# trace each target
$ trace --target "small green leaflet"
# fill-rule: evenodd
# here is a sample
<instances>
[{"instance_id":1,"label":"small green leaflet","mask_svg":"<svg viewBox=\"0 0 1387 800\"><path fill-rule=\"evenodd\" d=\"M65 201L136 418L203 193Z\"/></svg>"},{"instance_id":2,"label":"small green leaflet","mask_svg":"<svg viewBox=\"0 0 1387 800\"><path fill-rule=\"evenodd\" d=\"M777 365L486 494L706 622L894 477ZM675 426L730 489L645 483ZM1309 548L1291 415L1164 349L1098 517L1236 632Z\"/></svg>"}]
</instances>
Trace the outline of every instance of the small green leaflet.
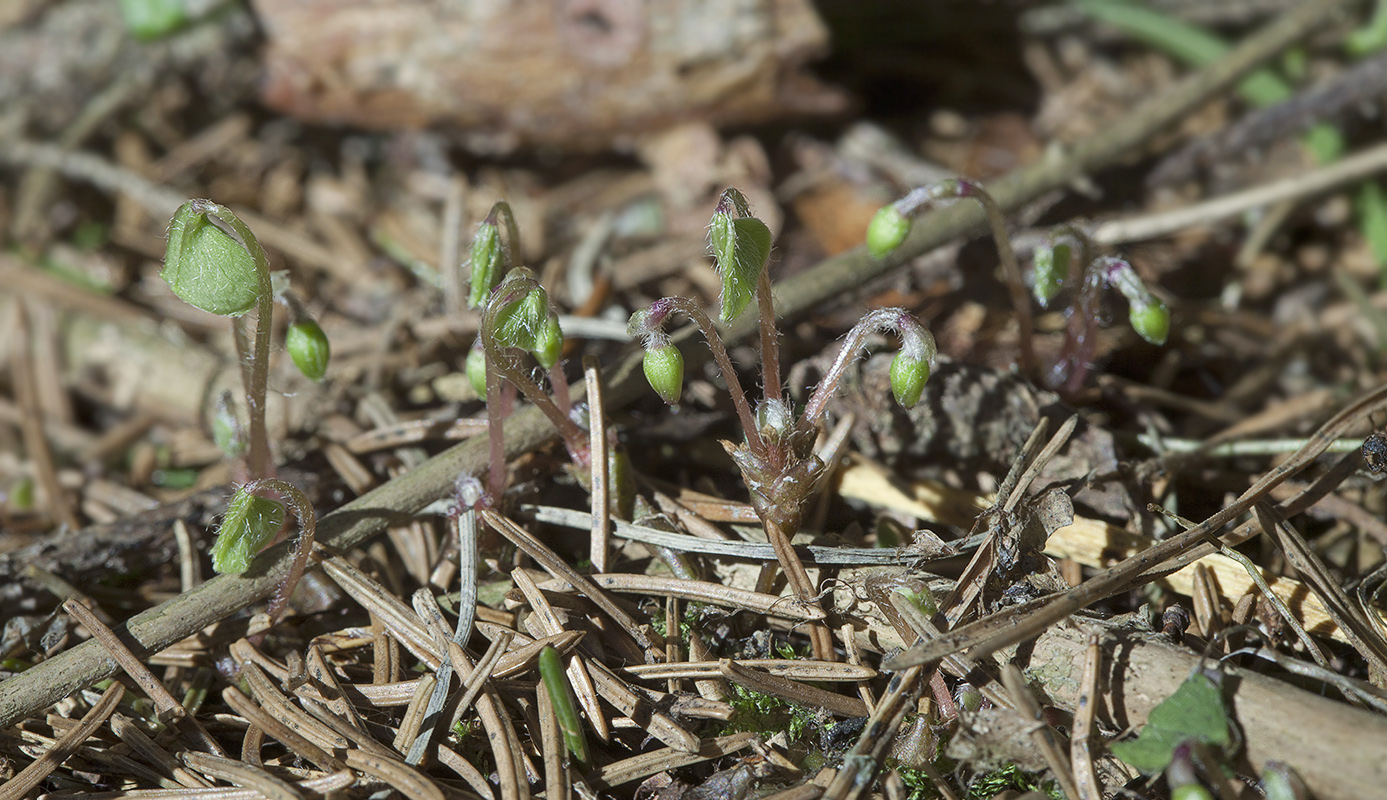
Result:
<instances>
[{"instance_id":1,"label":"small green leaflet","mask_svg":"<svg viewBox=\"0 0 1387 800\"><path fill-rule=\"evenodd\" d=\"M768 227L758 219L751 217L732 219L729 213L716 213L710 223L710 240L722 282L722 291L720 301L722 322L729 323L740 315L753 297L757 287L757 283L769 257L772 237Z\"/></svg>"},{"instance_id":2,"label":"small green leaflet","mask_svg":"<svg viewBox=\"0 0 1387 800\"><path fill-rule=\"evenodd\" d=\"M1227 750L1233 742L1232 725L1219 687L1203 673L1196 673L1182 683L1176 691L1152 710L1146 726L1135 740L1111 744L1111 753L1147 775L1162 772L1171 761L1174 749L1183 742L1196 740L1219 750Z\"/></svg>"}]
</instances>

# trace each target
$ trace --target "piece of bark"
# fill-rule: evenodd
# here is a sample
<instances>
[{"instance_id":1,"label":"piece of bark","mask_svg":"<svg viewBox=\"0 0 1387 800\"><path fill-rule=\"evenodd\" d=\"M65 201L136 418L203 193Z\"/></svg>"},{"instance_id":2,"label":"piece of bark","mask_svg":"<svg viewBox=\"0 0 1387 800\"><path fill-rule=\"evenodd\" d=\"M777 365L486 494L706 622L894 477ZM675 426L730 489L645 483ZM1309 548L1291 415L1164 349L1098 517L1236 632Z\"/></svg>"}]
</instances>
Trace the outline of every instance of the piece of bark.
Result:
<instances>
[{"instance_id":1,"label":"piece of bark","mask_svg":"<svg viewBox=\"0 0 1387 800\"><path fill-rule=\"evenodd\" d=\"M588 150L629 145L642 135L688 119L705 119L719 125L761 122L786 115L840 110L843 96L816 83L800 67L827 48L828 32L807 0L711 0L513 0L504 3L491 0L255 0L254 5L268 37L263 98L270 106L303 119L389 129L445 124L460 130L464 145L477 152L499 152L536 145Z\"/></svg>"}]
</instances>

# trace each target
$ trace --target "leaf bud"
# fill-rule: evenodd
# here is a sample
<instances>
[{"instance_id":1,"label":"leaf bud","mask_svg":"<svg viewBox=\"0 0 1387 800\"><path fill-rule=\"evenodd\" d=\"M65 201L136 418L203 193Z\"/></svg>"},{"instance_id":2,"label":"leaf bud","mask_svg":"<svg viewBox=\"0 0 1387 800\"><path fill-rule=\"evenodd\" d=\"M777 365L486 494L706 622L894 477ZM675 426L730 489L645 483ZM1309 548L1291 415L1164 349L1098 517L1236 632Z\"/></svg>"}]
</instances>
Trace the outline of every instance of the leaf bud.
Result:
<instances>
[{"instance_id":1,"label":"leaf bud","mask_svg":"<svg viewBox=\"0 0 1387 800\"><path fill-rule=\"evenodd\" d=\"M479 397L486 398L486 369L485 352L481 345L480 337L469 351L465 364L465 373L469 383Z\"/></svg>"},{"instance_id":2,"label":"leaf bud","mask_svg":"<svg viewBox=\"0 0 1387 800\"><path fill-rule=\"evenodd\" d=\"M305 316L289 326L286 332L285 346L294 364L304 376L316 382L321 381L325 375L330 355L330 344L325 333L315 320Z\"/></svg>"},{"instance_id":3,"label":"leaf bud","mask_svg":"<svg viewBox=\"0 0 1387 800\"><path fill-rule=\"evenodd\" d=\"M1163 345L1168 337L1170 326L1170 314L1164 303L1153 297L1146 304L1130 303L1129 320L1134 330L1147 342L1154 345Z\"/></svg>"},{"instance_id":4,"label":"leaf bud","mask_svg":"<svg viewBox=\"0 0 1387 800\"><path fill-rule=\"evenodd\" d=\"M919 401L931 372L929 360L910 355L902 350L893 359L889 371L892 390L897 402L906 409L913 408Z\"/></svg>"},{"instance_id":5,"label":"leaf bud","mask_svg":"<svg viewBox=\"0 0 1387 800\"><path fill-rule=\"evenodd\" d=\"M898 209L895 204L888 204L880 209L874 216L867 229L866 241L869 252L873 258L881 258L893 251L904 242L912 227L912 221Z\"/></svg>"},{"instance_id":6,"label":"leaf bud","mask_svg":"<svg viewBox=\"0 0 1387 800\"><path fill-rule=\"evenodd\" d=\"M279 532L285 522L285 508L279 502L256 495L247 487L239 487L229 503L211 552L213 568L218 574L239 574L245 572L255 554Z\"/></svg>"},{"instance_id":7,"label":"leaf bud","mask_svg":"<svg viewBox=\"0 0 1387 800\"><path fill-rule=\"evenodd\" d=\"M684 360L680 351L672 343L646 349L642 365L649 384L666 403L672 405L677 404L681 396L684 371Z\"/></svg>"},{"instance_id":8,"label":"leaf bud","mask_svg":"<svg viewBox=\"0 0 1387 800\"><path fill-rule=\"evenodd\" d=\"M222 316L240 316L255 307L261 290L255 258L245 245L221 229L209 219L209 213L235 218L228 209L204 200L189 200L180 207L170 222L164 267L160 274L179 298L199 309ZM240 225L248 236L250 230Z\"/></svg>"},{"instance_id":9,"label":"leaf bud","mask_svg":"<svg viewBox=\"0 0 1387 800\"><path fill-rule=\"evenodd\" d=\"M722 285L720 297L720 319L726 324L737 318L751 301L770 254L772 238L769 228L760 220L750 216L745 200L736 189L728 189L713 215L709 227L709 239ZM735 219L731 216L734 209L743 216Z\"/></svg>"}]
</instances>

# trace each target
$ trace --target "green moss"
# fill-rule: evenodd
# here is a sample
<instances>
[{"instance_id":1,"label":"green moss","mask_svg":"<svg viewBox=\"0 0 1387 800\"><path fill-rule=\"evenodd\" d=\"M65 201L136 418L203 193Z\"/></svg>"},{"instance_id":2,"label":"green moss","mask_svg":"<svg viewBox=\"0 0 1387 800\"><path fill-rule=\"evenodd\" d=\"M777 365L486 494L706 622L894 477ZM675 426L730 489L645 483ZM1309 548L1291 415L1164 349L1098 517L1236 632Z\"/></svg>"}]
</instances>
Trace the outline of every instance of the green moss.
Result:
<instances>
[{"instance_id":1,"label":"green moss","mask_svg":"<svg viewBox=\"0 0 1387 800\"><path fill-rule=\"evenodd\" d=\"M1056 800L1065 800L1055 781L1038 781L1035 775L1025 772L1014 764L1002 767L992 772L978 776L969 787L967 797L971 800L987 800L1006 790L1012 790L1022 793L1033 791L1039 791Z\"/></svg>"},{"instance_id":2,"label":"green moss","mask_svg":"<svg viewBox=\"0 0 1387 800\"><path fill-rule=\"evenodd\" d=\"M723 735L740 732L752 732L769 736L781 731L787 731L791 745L804 742L807 733L820 723L819 715L813 710L771 695L764 694L733 685L733 694L728 701L734 710L721 733Z\"/></svg>"}]
</instances>

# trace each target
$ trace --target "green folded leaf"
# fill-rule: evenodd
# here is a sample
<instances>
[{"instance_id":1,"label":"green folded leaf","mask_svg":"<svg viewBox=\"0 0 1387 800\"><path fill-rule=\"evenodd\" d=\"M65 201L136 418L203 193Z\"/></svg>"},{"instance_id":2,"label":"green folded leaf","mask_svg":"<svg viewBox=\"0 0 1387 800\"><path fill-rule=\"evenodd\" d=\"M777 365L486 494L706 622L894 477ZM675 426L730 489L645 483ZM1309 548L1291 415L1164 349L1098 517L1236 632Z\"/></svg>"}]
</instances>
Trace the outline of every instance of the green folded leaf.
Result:
<instances>
[{"instance_id":1,"label":"green folded leaf","mask_svg":"<svg viewBox=\"0 0 1387 800\"><path fill-rule=\"evenodd\" d=\"M761 221L753 217L733 219L729 213L719 210L711 220L709 237L722 285L720 300L722 322L729 323L738 317L754 297L758 281L770 255L772 238L769 228Z\"/></svg>"},{"instance_id":2,"label":"green folded leaf","mask_svg":"<svg viewBox=\"0 0 1387 800\"><path fill-rule=\"evenodd\" d=\"M254 494L245 487L240 487L228 505L211 552L213 568L218 574L239 574L245 572L254 556L279 532L285 522L285 507L277 502Z\"/></svg>"},{"instance_id":3,"label":"green folded leaf","mask_svg":"<svg viewBox=\"0 0 1387 800\"><path fill-rule=\"evenodd\" d=\"M179 298L204 311L223 316L241 316L256 306L260 287L255 259L241 243L212 223L202 209L210 205L203 201L189 201L180 207L170 222L165 263L160 275Z\"/></svg>"}]
</instances>

